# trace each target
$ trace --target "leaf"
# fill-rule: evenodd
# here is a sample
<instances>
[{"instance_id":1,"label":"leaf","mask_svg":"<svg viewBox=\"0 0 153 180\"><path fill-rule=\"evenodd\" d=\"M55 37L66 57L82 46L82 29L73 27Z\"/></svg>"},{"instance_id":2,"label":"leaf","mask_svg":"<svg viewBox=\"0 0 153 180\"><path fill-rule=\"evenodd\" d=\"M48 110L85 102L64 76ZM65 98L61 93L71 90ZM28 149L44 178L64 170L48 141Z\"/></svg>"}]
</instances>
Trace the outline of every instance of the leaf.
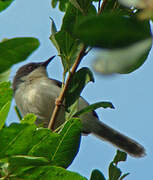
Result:
<instances>
[{"instance_id":1,"label":"leaf","mask_svg":"<svg viewBox=\"0 0 153 180\"><path fill-rule=\"evenodd\" d=\"M12 169L12 170L18 168L18 167L33 166L38 166L49 165L49 161L46 158L42 157L27 156L25 155L15 155L17 156L13 156L9 157L7 161L8 161Z\"/></svg>"},{"instance_id":2,"label":"leaf","mask_svg":"<svg viewBox=\"0 0 153 180\"><path fill-rule=\"evenodd\" d=\"M36 127L35 125L19 124L14 124L16 123L12 124L8 127L4 127L0 132L0 149L1 149L0 153L0 157L1 159L4 158L14 155L27 155L28 152L32 147L39 139L35 139L35 141L33 141L34 131L35 133Z\"/></svg>"},{"instance_id":3,"label":"leaf","mask_svg":"<svg viewBox=\"0 0 153 180\"><path fill-rule=\"evenodd\" d=\"M92 73L89 68L84 68L86 67L82 68L74 74L68 86L68 88L65 95L65 106L67 110L76 100L77 100L85 86L85 85L91 81L94 82L94 78Z\"/></svg>"},{"instance_id":4,"label":"leaf","mask_svg":"<svg viewBox=\"0 0 153 180\"><path fill-rule=\"evenodd\" d=\"M13 1L14 0L0 0L0 12L6 9Z\"/></svg>"},{"instance_id":5,"label":"leaf","mask_svg":"<svg viewBox=\"0 0 153 180\"><path fill-rule=\"evenodd\" d=\"M115 157L114 158L113 162L116 164L118 164L118 162L122 161L126 161L127 157L127 154L126 153L119 150L117 150L117 153Z\"/></svg>"},{"instance_id":6,"label":"leaf","mask_svg":"<svg viewBox=\"0 0 153 180\"><path fill-rule=\"evenodd\" d=\"M2 73L0 73L0 81L8 81L9 79L10 74L11 70L12 69L8 69L8 70Z\"/></svg>"},{"instance_id":7,"label":"leaf","mask_svg":"<svg viewBox=\"0 0 153 180\"><path fill-rule=\"evenodd\" d=\"M121 171L117 166L112 163L114 162L110 163L109 170L109 180L118 180L121 175Z\"/></svg>"},{"instance_id":8,"label":"leaf","mask_svg":"<svg viewBox=\"0 0 153 180\"><path fill-rule=\"evenodd\" d=\"M124 178L130 174L131 173L125 173L127 174L123 174L119 179L119 180L123 180Z\"/></svg>"},{"instance_id":9,"label":"leaf","mask_svg":"<svg viewBox=\"0 0 153 180\"><path fill-rule=\"evenodd\" d=\"M133 44L151 37L150 26L149 21L141 21L136 18L137 17L128 16L124 16L121 14L113 12L114 13L104 13L100 16L93 16L84 18L76 27L74 34L77 37L81 40L87 45L96 47L112 49L121 48L132 45Z\"/></svg>"},{"instance_id":10,"label":"leaf","mask_svg":"<svg viewBox=\"0 0 153 180\"><path fill-rule=\"evenodd\" d=\"M25 116L24 117L21 121L22 124L26 123L29 124L34 124L37 118L34 114L28 114Z\"/></svg>"},{"instance_id":11,"label":"leaf","mask_svg":"<svg viewBox=\"0 0 153 180\"><path fill-rule=\"evenodd\" d=\"M4 125L7 118L8 113L10 108L11 102L13 96L13 92L11 88L10 89L11 83L9 82L0 82L0 129L2 129Z\"/></svg>"},{"instance_id":12,"label":"leaf","mask_svg":"<svg viewBox=\"0 0 153 180\"><path fill-rule=\"evenodd\" d=\"M24 60L35 50L37 49L39 45L39 41L35 38L29 37L26 37L22 38L15 38L4 41L0 43L0 55L1 53L0 60L0 73L5 72L7 70L14 64Z\"/></svg>"},{"instance_id":13,"label":"leaf","mask_svg":"<svg viewBox=\"0 0 153 180\"><path fill-rule=\"evenodd\" d=\"M81 126L81 122L77 119L73 118L66 123L63 129L60 133L59 135L54 133L53 133L49 136L50 135L44 136L44 137L42 142L37 144L30 150L28 154L34 156L41 156L45 157L50 160L51 164L53 165L60 166L66 168L71 164L78 151L80 142L80 136ZM40 128L40 131L44 131L46 130L41 130Z\"/></svg>"},{"instance_id":14,"label":"leaf","mask_svg":"<svg viewBox=\"0 0 153 180\"><path fill-rule=\"evenodd\" d=\"M96 15L96 10L94 6L93 6L91 2L87 2L85 1L89 1L87 0L83 1L81 0L71 0L69 4L68 5L66 12L63 18L63 21L61 29L63 31L69 32L72 35L75 29L75 26L79 24L81 20L87 17L85 16L89 16ZM84 2L85 2L85 8L82 9L82 4L81 6L82 2L84 6ZM72 37L75 39L76 39L76 37ZM87 5L86 7L86 2L87 4ZM75 7L77 6L78 8Z\"/></svg>"},{"instance_id":15,"label":"leaf","mask_svg":"<svg viewBox=\"0 0 153 180\"><path fill-rule=\"evenodd\" d=\"M10 108L11 102L12 101L8 101L0 110L0 131L2 129L4 125L7 118L8 113Z\"/></svg>"},{"instance_id":16,"label":"leaf","mask_svg":"<svg viewBox=\"0 0 153 180\"><path fill-rule=\"evenodd\" d=\"M12 100L13 94L13 90L9 87L11 87L11 83L9 82L0 82L0 109L4 107L3 106L7 103Z\"/></svg>"},{"instance_id":17,"label":"leaf","mask_svg":"<svg viewBox=\"0 0 153 180\"><path fill-rule=\"evenodd\" d=\"M98 58L94 61L93 66L94 70L102 74L108 74L119 73L123 74L132 72L140 67L146 60L152 46L152 38L151 38L138 42L130 46L125 48L121 48L116 50L104 50L100 53L99 54Z\"/></svg>"},{"instance_id":18,"label":"leaf","mask_svg":"<svg viewBox=\"0 0 153 180\"><path fill-rule=\"evenodd\" d=\"M71 164L78 151L80 142L81 132L81 122L77 118L73 118L66 123L60 134L54 133L52 133L49 129L45 128L38 128L33 124L34 125L24 124L13 124L8 127L4 127L0 132L0 150L1 148L0 155L0 159L4 158L9 157L16 155L26 155L30 156L43 157L47 159L52 165L60 166L66 168Z\"/></svg>"},{"instance_id":19,"label":"leaf","mask_svg":"<svg viewBox=\"0 0 153 180\"><path fill-rule=\"evenodd\" d=\"M44 180L42 179L49 180L73 180L71 179L76 180L85 180L87 179L77 173L71 172L60 167L50 166L41 166L39 167L34 167L23 172L18 175L13 179L16 180L15 178L29 179L36 180Z\"/></svg>"},{"instance_id":20,"label":"leaf","mask_svg":"<svg viewBox=\"0 0 153 180\"><path fill-rule=\"evenodd\" d=\"M58 2L59 2L59 10L64 11L65 11L68 3L68 0L52 0L52 3L51 4L54 9L56 7Z\"/></svg>"},{"instance_id":21,"label":"leaf","mask_svg":"<svg viewBox=\"0 0 153 180\"><path fill-rule=\"evenodd\" d=\"M101 174L103 173L96 169L94 170L93 170L91 175L90 180L106 180L103 174Z\"/></svg>"},{"instance_id":22,"label":"leaf","mask_svg":"<svg viewBox=\"0 0 153 180\"><path fill-rule=\"evenodd\" d=\"M58 31L57 30L54 20L50 17L51 21L52 21L51 26L51 33L54 34Z\"/></svg>"},{"instance_id":23,"label":"leaf","mask_svg":"<svg viewBox=\"0 0 153 180\"><path fill-rule=\"evenodd\" d=\"M77 112L74 116L76 116L76 117L81 115L84 114L88 113L102 107L105 108L110 108L114 109L114 107L112 103L110 102L100 102L96 103L89 105L86 107Z\"/></svg>"},{"instance_id":24,"label":"leaf","mask_svg":"<svg viewBox=\"0 0 153 180\"><path fill-rule=\"evenodd\" d=\"M82 48L82 44L79 44L81 43L77 40L74 40L68 32L62 31L57 32L56 34L52 34L50 38L52 42L58 51L59 55L61 56L62 62L64 69L64 71L65 73L70 70L70 69L79 53L80 53L80 49Z\"/></svg>"}]
</instances>

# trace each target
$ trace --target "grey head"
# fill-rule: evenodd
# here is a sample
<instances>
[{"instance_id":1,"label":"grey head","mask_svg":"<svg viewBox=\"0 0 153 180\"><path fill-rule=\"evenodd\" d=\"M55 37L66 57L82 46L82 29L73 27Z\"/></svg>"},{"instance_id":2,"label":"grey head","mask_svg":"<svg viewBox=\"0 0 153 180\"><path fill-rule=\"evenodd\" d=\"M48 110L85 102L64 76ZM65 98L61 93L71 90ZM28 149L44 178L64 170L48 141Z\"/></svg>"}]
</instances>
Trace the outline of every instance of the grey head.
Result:
<instances>
[{"instance_id":1,"label":"grey head","mask_svg":"<svg viewBox=\"0 0 153 180\"><path fill-rule=\"evenodd\" d=\"M20 67L16 73L15 77L14 77L12 86L14 91L15 92L19 84L23 81L22 78L23 77L28 75L38 68L41 67L42 67L46 68L51 61L55 56L50 57L48 60L47 60L43 62L33 63L29 63L24 65Z\"/></svg>"}]
</instances>

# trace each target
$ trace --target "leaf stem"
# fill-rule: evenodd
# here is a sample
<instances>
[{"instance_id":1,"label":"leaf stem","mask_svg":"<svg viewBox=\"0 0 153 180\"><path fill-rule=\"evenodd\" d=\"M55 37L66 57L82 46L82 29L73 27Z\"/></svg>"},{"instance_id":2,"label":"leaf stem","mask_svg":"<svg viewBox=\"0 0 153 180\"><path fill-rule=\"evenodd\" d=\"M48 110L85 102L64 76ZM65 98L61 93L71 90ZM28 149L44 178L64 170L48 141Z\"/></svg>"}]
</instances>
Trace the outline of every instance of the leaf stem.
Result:
<instances>
[{"instance_id":1,"label":"leaf stem","mask_svg":"<svg viewBox=\"0 0 153 180\"><path fill-rule=\"evenodd\" d=\"M48 129L53 129L54 127L55 122L59 111L61 105L62 105L64 98L65 93L68 87L69 83L70 82L73 75L77 69L81 61L85 54L86 48L86 47L84 44L78 56L75 61L74 65L73 65L71 70L69 74L65 84L58 98L55 103L55 107L50 120L48 127Z\"/></svg>"}]
</instances>

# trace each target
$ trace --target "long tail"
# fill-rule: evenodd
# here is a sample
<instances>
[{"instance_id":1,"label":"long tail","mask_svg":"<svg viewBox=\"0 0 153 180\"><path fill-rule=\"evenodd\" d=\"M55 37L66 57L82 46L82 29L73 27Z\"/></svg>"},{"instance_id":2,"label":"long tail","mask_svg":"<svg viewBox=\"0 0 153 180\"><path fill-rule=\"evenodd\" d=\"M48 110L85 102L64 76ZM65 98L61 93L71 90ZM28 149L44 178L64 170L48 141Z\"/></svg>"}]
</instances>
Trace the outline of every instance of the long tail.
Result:
<instances>
[{"instance_id":1,"label":"long tail","mask_svg":"<svg viewBox=\"0 0 153 180\"><path fill-rule=\"evenodd\" d=\"M105 124L99 121L96 121L96 123L94 123L94 125L92 129L92 133L97 136L107 141L121 149L126 152L132 156L137 157L141 157L145 155L145 151L144 147L132 139L111 128Z\"/></svg>"}]
</instances>

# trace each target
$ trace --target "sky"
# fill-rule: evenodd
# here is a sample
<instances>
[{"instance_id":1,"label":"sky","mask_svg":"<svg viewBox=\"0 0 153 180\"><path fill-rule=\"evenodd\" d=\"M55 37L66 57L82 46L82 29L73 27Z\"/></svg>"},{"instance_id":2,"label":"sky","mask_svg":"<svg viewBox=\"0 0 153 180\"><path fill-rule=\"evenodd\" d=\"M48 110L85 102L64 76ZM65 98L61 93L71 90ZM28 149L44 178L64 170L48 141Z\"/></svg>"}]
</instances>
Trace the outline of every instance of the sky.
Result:
<instances>
[{"instance_id":1,"label":"sky","mask_svg":"<svg viewBox=\"0 0 153 180\"><path fill-rule=\"evenodd\" d=\"M145 180L143 179L152 180L153 178L152 168L153 160L153 130L152 132L153 124L153 85L152 81L153 55L153 51L152 49L146 63L137 70L132 73L125 75L117 75L108 77L99 75L93 71L95 79L95 83L89 83L81 95L92 104L99 101L111 101L115 107L115 110L103 109L97 110L98 115L101 120L116 129L141 143L145 147L147 155L141 159L128 156L127 161L119 164L121 165L119 166L124 173L128 172L131 174L124 180ZM39 62L47 59L53 55L58 53L49 40L51 22L49 17L53 18L59 29L62 22L62 13L57 9L51 9L51 0L47 0L43 1L39 0L17 0L12 3L12 5L4 11L0 13L0 41L4 38L23 37L34 37L38 38L41 44L39 48L31 55L29 56L27 60L17 65L13 65L10 79L12 80L17 69L22 65L28 62ZM69 170L77 172L86 177L89 178L90 174L93 169L100 169L108 178L108 165L112 160L116 152L116 148L106 142L104 142L91 135L82 138L79 152L69 169ZM48 68L49 76L56 79L61 80L62 78L62 67L58 58L50 64ZM86 66L92 69L91 65L96 55L96 51L91 51L83 60L80 67ZM13 101L11 110L8 117L8 123L17 122L17 117L14 110L14 101Z\"/></svg>"}]
</instances>

